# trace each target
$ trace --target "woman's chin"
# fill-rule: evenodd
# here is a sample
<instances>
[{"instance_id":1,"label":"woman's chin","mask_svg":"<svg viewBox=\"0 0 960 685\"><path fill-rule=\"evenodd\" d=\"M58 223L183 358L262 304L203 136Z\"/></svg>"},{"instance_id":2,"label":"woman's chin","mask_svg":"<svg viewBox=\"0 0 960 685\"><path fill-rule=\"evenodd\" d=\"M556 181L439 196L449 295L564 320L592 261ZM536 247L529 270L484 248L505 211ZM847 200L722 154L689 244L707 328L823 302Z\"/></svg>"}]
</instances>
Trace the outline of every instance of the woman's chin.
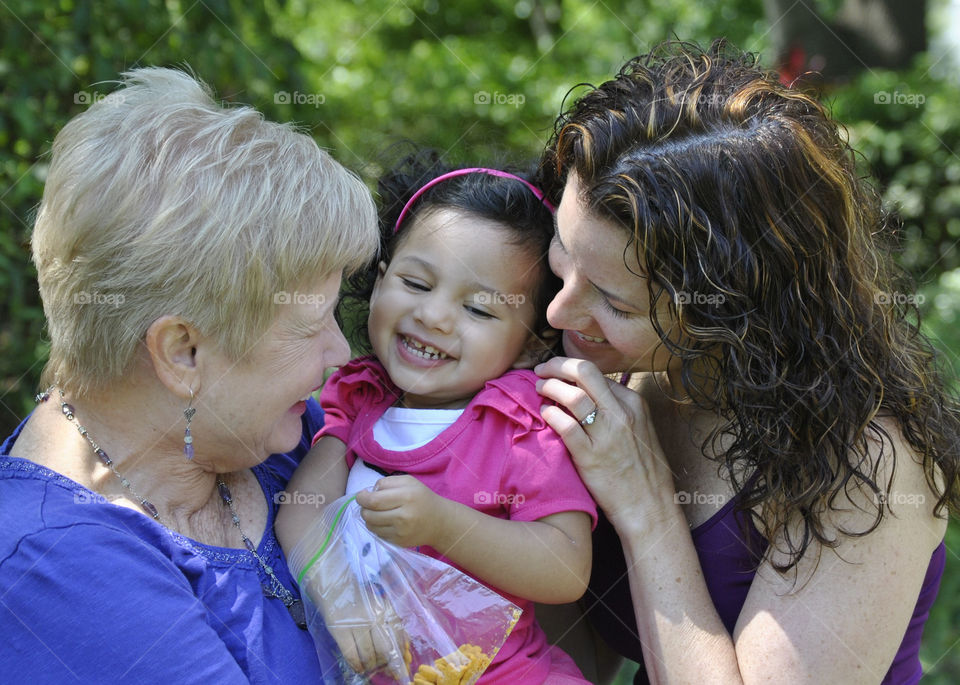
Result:
<instances>
[{"instance_id":1,"label":"woman's chin","mask_svg":"<svg viewBox=\"0 0 960 685\"><path fill-rule=\"evenodd\" d=\"M285 453L293 450L298 446L303 435L303 428L299 416L295 416L295 422L286 416L283 424L277 426L266 445L267 455Z\"/></svg>"}]
</instances>

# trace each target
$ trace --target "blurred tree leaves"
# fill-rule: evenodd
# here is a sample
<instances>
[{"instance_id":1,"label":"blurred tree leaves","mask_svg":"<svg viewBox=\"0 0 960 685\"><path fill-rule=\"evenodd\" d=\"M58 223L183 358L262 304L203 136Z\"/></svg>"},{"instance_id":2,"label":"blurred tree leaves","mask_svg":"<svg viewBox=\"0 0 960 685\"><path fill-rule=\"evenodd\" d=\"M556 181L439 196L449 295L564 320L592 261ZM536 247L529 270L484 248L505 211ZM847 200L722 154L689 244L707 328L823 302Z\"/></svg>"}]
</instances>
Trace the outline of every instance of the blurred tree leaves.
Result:
<instances>
[{"instance_id":1,"label":"blurred tree leaves","mask_svg":"<svg viewBox=\"0 0 960 685\"><path fill-rule=\"evenodd\" d=\"M51 140L67 120L114 87L119 73L132 67L152 65L171 66L188 64L225 98L254 103L270 116L279 116L272 101L280 83L297 88L301 58L294 45L270 31L271 21L264 8L234 0L206 0L191 3L174 0L129 0L118 2L8 0L0 6L3 30L3 49L0 55L0 291L5 295L0 301L0 427L6 435L29 410L47 348L42 335L42 313L27 244L34 211L41 197Z\"/></svg>"},{"instance_id":2,"label":"blurred tree leaves","mask_svg":"<svg viewBox=\"0 0 960 685\"><path fill-rule=\"evenodd\" d=\"M954 115L959 90L956 83L933 75L929 56L923 54L909 70L898 72L875 70L866 71L846 87L836 90L829 99L836 116L847 125L852 145L863 155L864 169L876 177L888 206L897 209L903 223L905 251L901 262L921 279L928 280L940 272L960 267L960 172L960 128Z\"/></svg>"},{"instance_id":3,"label":"blurred tree leaves","mask_svg":"<svg viewBox=\"0 0 960 685\"><path fill-rule=\"evenodd\" d=\"M349 0L267 0L263 3L229 0L4 0L0 5L0 264L0 429L5 436L29 410L46 353L42 313L28 247L31 218L41 197L51 139L67 120L111 88L119 73L132 67L189 65L222 98L252 104L273 120L297 121L342 162L372 178L385 149L402 138L450 151L451 158L468 163L498 158L531 162L542 148L566 95L574 84L608 79L626 59L669 37L707 42L722 35L744 49L764 53L772 67L770 24L764 16L764 0L730 0L723 2L628 0ZM863 154L864 172L872 171L887 202L898 208L903 220L903 262L923 284L928 332L958 369L960 307L960 124L953 108L960 98L957 79L926 53L905 71L864 70L847 85L832 86L825 96ZM954 682L960 666L954 641L957 615L955 592L942 593L924 636L924 658L937 667L925 682ZM839 0L810 0L822 17L833 17L843 3ZM943 589L957 589L949 570L957 558L951 555ZM940 11L946 0L929 0L931 11ZM952 523L950 540L957 543L957 525Z\"/></svg>"},{"instance_id":4,"label":"blurred tree leaves","mask_svg":"<svg viewBox=\"0 0 960 685\"><path fill-rule=\"evenodd\" d=\"M566 92L577 82L605 80L628 58L673 35L707 40L718 29L740 44L762 47L765 27L761 0L715 3L594 2L582 0L465 0L457 3L368 1L319 6L306 0L295 0L275 9L276 27L310 59L303 71L314 91L325 95L325 106L306 121L337 122L334 148L349 158L369 163L392 141L407 138L445 150L469 150L472 158L506 154L533 159L543 147Z\"/></svg>"}]
</instances>

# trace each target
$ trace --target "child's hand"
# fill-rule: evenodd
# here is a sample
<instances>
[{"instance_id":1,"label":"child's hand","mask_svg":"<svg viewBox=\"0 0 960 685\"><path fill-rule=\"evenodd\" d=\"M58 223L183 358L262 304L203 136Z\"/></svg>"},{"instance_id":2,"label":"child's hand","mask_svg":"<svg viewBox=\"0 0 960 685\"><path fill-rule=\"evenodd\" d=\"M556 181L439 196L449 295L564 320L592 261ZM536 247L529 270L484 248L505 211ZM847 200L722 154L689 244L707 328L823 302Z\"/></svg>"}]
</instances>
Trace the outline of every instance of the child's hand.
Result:
<instances>
[{"instance_id":1,"label":"child's hand","mask_svg":"<svg viewBox=\"0 0 960 685\"><path fill-rule=\"evenodd\" d=\"M346 662L355 673L371 674L382 671L390 672L398 682L408 682L409 665L405 661L409 640L402 621L380 585L379 574L373 575L365 572L359 576L344 545L333 545L311 566L301 585L302 592L308 596L319 612L327 630L336 642Z\"/></svg>"},{"instance_id":2,"label":"child's hand","mask_svg":"<svg viewBox=\"0 0 960 685\"><path fill-rule=\"evenodd\" d=\"M412 475L387 476L377 482L376 489L372 492L366 490L358 492L356 501L360 504L363 518L369 530L384 539L402 547L415 547L421 545L434 545L442 533L444 521L443 509L448 500L436 494Z\"/></svg>"},{"instance_id":3,"label":"child's hand","mask_svg":"<svg viewBox=\"0 0 960 685\"><path fill-rule=\"evenodd\" d=\"M405 662L404 652L408 650L408 637L404 631L402 623L389 603L380 600L374 612L370 612L370 605L359 602L351 605L345 603L325 604L321 610L327 630L337 643L345 660L354 672L369 675L379 671L389 671L399 682L406 682L408 674L408 666Z\"/></svg>"}]
</instances>

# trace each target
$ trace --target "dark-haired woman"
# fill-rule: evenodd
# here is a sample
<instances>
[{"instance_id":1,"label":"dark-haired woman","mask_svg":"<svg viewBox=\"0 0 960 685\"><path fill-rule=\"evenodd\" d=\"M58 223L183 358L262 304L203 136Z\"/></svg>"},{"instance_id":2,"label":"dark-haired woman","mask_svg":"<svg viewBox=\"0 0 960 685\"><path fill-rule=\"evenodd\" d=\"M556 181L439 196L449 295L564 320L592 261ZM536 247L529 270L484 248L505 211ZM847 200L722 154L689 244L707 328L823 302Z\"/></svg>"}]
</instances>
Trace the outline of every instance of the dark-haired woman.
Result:
<instances>
[{"instance_id":1,"label":"dark-haired woman","mask_svg":"<svg viewBox=\"0 0 960 685\"><path fill-rule=\"evenodd\" d=\"M551 325L564 330L565 357L538 366L541 393L565 408L545 407L543 417L561 434L606 519L595 535L590 619L615 650L643 664L635 682L915 683L922 676L918 653L922 629L943 573L946 513L958 505L958 410L935 369L934 353L911 319L882 243L889 225L877 198L857 177L851 150L821 105L807 95L784 88L748 56L733 54L719 42L707 51L679 43L629 61L616 78L587 93L560 117L543 162L544 183L559 205L549 262L565 283L547 312ZM613 382L604 372L643 372L635 391Z\"/></svg>"}]
</instances>

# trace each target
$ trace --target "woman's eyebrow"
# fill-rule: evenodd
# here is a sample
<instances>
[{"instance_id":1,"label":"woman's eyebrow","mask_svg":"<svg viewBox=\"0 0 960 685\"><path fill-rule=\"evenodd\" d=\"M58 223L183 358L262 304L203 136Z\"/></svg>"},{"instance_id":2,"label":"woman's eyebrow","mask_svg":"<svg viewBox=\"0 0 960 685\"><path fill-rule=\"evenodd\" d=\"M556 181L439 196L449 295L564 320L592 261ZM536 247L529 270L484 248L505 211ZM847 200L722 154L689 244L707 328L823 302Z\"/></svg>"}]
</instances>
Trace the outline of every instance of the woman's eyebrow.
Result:
<instances>
[{"instance_id":1,"label":"woman's eyebrow","mask_svg":"<svg viewBox=\"0 0 960 685\"><path fill-rule=\"evenodd\" d=\"M611 300L634 309L638 309L635 305L619 296L604 289L592 281L588 281L592 287L593 287L600 293L609 300Z\"/></svg>"}]
</instances>

